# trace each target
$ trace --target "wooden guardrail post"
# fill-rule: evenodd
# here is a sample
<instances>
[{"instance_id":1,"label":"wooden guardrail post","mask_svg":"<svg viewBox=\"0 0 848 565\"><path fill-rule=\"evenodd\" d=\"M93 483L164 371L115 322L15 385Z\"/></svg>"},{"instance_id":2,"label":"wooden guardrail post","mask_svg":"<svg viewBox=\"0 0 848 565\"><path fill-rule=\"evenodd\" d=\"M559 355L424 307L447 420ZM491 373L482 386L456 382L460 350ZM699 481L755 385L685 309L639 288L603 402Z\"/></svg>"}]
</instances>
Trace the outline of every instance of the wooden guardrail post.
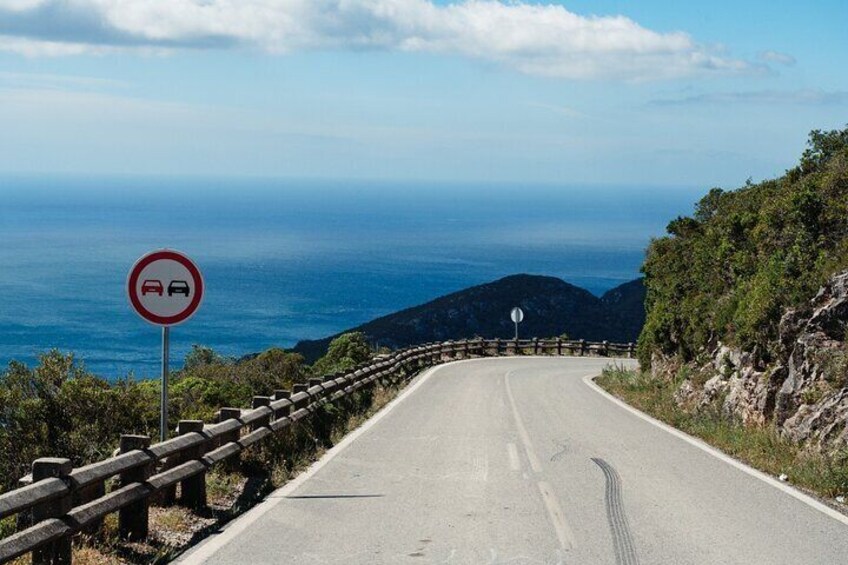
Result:
<instances>
[{"instance_id":1,"label":"wooden guardrail post","mask_svg":"<svg viewBox=\"0 0 848 565\"><path fill-rule=\"evenodd\" d=\"M34 550L32 554L32 565L46 565L71 564L72 554L71 536L63 536ZM66 481L72 470L72 464L69 458L40 458L33 462L32 469L32 475L33 483L50 478L58 478ZM72 508L72 496L70 492L68 494L33 507L32 512L33 525L51 518L58 518L68 513Z\"/></svg>"},{"instance_id":2,"label":"wooden guardrail post","mask_svg":"<svg viewBox=\"0 0 848 565\"><path fill-rule=\"evenodd\" d=\"M181 494L180 501L182 505L193 508L202 508L206 506L206 473L204 471L186 479L180 482ZM184 435L190 433L203 433L204 422L200 420L183 420L178 423L178 435ZM187 461L201 458L205 454L206 448L206 442L197 447L185 450L182 460Z\"/></svg>"},{"instance_id":3,"label":"wooden guardrail post","mask_svg":"<svg viewBox=\"0 0 848 565\"><path fill-rule=\"evenodd\" d=\"M561 337L557 337L556 340L556 352L557 356L562 356L562 341Z\"/></svg>"},{"instance_id":4,"label":"wooden guardrail post","mask_svg":"<svg viewBox=\"0 0 848 565\"><path fill-rule=\"evenodd\" d=\"M21 531L32 526L32 512L30 508L19 513L16 518L16 530ZM31 473L18 480L17 488L22 488L32 484L32 477Z\"/></svg>"},{"instance_id":5,"label":"wooden guardrail post","mask_svg":"<svg viewBox=\"0 0 848 565\"><path fill-rule=\"evenodd\" d=\"M280 409L275 412L275 419L277 420L288 417L291 413L292 406L293 405L289 404L284 407ZM279 389L274 391L273 397L274 401L286 399L290 399L292 393L288 390Z\"/></svg>"},{"instance_id":6,"label":"wooden guardrail post","mask_svg":"<svg viewBox=\"0 0 848 565\"><path fill-rule=\"evenodd\" d=\"M494 341L494 352L493 356L497 357L500 356L500 351L501 343L499 338L495 338Z\"/></svg>"},{"instance_id":7,"label":"wooden guardrail post","mask_svg":"<svg viewBox=\"0 0 848 565\"><path fill-rule=\"evenodd\" d=\"M241 408L226 407L220 409L218 413L218 421L223 422L230 419L237 419L241 418ZM224 445L233 442L238 442L240 438L240 430L235 430L221 436L219 444Z\"/></svg>"},{"instance_id":8,"label":"wooden guardrail post","mask_svg":"<svg viewBox=\"0 0 848 565\"><path fill-rule=\"evenodd\" d=\"M135 542L147 539L149 531L149 499L144 499L128 505L119 510L119 536L122 540ZM149 448L151 441L150 436L142 435L121 435L119 451L123 454L135 450L143 450ZM146 481L151 475L153 468L153 463L147 465L143 465L120 474L119 479L121 487L134 483Z\"/></svg>"},{"instance_id":9,"label":"wooden guardrail post","mask_svg":"<svg viewBox=\"0 0 848 565\"><path fill-rule=\"evenodd\" d=\"M635 356L635 344L631 341L628 345L628 358L634 358Z\"/></svg>"},{"instance_id":10,"label":"wooden guardrail post","mask_svg":"<svg viewBox=\"0 0 848 565\"><path fill-rule=\"evenodd\" d=\"M609 342L605 339L602 343L602 352L603 356L609 357Z\"/></svg>"},{"instance_id":11,"label":"wooden guardrail post","mask_svg":"<svg viewBox=\"0 0 848 565\"><path fill-rule=\"evenodd\" d=\"M252 402L252 408L257 409L264 407L270 406L272 399L268 396L254 396ZM269 425L271 420L271 413L251 424L250 429L251 432Z\"/></svg>"},{"instance_id":12,"label":"wooden guardrail post","mask_svg":"<svg viewBox=\"0 0 848 565\"><path fill-rule=\"evenodd\" d=\"M105 481L98 481L76 490L73 495L72 507L76 507L86 504L103 496L106 494ZM102 530L103 522L103 518L92 521L81 530L86 534L93 536L100 534Z\"/></svg>"},{"instance_id":13,"label":"wooden guardrail post","mask_svg":"<svg viewBox=\"0 0 848 565\"><path fill-rule=\"evenodd\" d=\"M240 419L243 411L239 408L229 407L224 407L219 410L217 416L217 422L220 423L232 419ZM241 429L237 429L221 435L215 443L213 447L219 447L231 443L237 443L241 437ZM222 462L223 468L229 471L237 469L241 459L240 453Z\"/></svg>"},{"instance_id":14,"label":"wooden guardrail post","mask_svg":"<svg viewBox=\"0 0 848 565\"><path fill-rule=\"evenodd\" d=\"M580 353L579 354L581 357L585 356L586 352L586 343L584 339L580 339L579 342L579 349Z\"/></svg>"},{"instance_id":15,"label":"wooden guardrail post","mask_svg":"<svg viewBox=\"0 0 848 565\"><path fill-rule=\"evenodd\" d=\"M283 389L276 389L273 394L273 400L277 401L278 400L287 399L291 398L291 391Z\"/></svg>"},{"instance_id":16,"label":"wooden guardrail post","mask_svg":"<svg viewBox=\"0 0 848 565\"><path fill-rule=\"evenodd\" d=\"M297 394L301 392L306 392L308 388L308 384L304 383L297 383L293 385L293 394ZM295 409L298 410L302 408L307 405L309 399L305 399L299 401L295 403Z\"/></svg>"},{"instance_id":17,"label":"wooden guardrail post","mask_svg":"<svg viewBox=\"0 0 848 565\"><path fill-rule=\"evenodd\" d=\"M537 338L533 338L533 352L534 356L539 354L539 339Z\"/></svg>"}]
</instances>

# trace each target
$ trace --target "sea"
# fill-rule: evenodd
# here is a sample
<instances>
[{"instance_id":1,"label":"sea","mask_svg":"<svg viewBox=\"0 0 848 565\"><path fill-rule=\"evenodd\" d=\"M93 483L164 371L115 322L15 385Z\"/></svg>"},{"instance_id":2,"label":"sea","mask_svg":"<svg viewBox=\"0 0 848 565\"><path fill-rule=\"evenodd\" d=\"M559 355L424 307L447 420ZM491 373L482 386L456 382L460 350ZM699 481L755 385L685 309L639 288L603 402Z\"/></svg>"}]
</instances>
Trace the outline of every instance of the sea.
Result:
<instances>
[{"instance_id":1,"label":"sea","mask_svg":"<svg viewBox=\"0 0 848 565\"><path fill-rule=\"evenodd\" d=\"M178 368L193 344L205 345L224 356L237 357L276 346L291 347L299 340L323 337L378 317L449 293L519 272L556 276L598 294L639 276L646 246L678 215L690 214L704 187L594 186L307 180L54 176L0 176L0 371L13 359L33 366L41 354L54 348L73 354L88 370L109 379L122 377L147 378L159 375L161 331L133 313L125 292L127 273L138 257L154 249L173 248L193 257L203 273L207 293L195 317L171 329L171 363Z\"/></svg>"}]
</instances>

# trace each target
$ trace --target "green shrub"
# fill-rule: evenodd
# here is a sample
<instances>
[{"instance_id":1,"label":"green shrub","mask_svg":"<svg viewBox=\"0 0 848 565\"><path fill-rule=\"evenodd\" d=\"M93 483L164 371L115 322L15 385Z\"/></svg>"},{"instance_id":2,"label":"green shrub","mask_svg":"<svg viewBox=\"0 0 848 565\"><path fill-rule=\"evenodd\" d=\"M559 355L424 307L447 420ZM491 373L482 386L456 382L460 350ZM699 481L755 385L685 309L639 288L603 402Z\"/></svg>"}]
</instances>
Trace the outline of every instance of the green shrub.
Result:
<instances>
[{"instance_id":1,"label":"green shrub","mask_svg":"<svg viewBox=\"0 0 848 565\"><path fill-rule=\"evenodd\" d=\"M313 367L316 374L324 375L346 370L370 359L373 352L364 335L358 331L344 334L335 339L331 343L325 356L318 360Z\"/></svg>"},{"instance_id":2,"label":"green shrub","mask_svg":"<svg viewBox=\"0 0 848 565\"><path fill-rule=\"evenodd\" d=\"M28 473L33 459L49 456L69 458L78 466L108 457L117 446L121 434L136 433L158 437L161 384L159 380L141 381L126 377L112 382L91 374L69 354L63 354L55 350L40 356L38 365L31 369L22 363L12 362L0 376L0 492L13 488L19 478ZM239 361L224 358L208 348L195 346L187 357L185 367L173 373L169 388L169 421L174 424L181 419L199 419L211 421L218 409L225 406L248 407L254 395L267 395L305 379L311 374L300 355L276 349Z\"/></svg>"},{"instance_id":3,"label":"green shrub","mask_svg":"<svg viewBox=\"0 0 848 565\"><path fill-rule=\"evenodd\" d=\"M667 226L668 236L651 241L642 270L645 274L647 319L639 341L638 356L644 367L650 366L652 352L678 354L688 361L720 341L750 349L757 345L766 357L773 353L768 346L776 338L779 320L785 308L797 306L807 302L834 271L848 268L848 129L828 132L814 131L798 166L779 178L755 184L750 182L736 191L711 190L697 205L694 217L680 217Z\"/></svg>"}]
</instances>

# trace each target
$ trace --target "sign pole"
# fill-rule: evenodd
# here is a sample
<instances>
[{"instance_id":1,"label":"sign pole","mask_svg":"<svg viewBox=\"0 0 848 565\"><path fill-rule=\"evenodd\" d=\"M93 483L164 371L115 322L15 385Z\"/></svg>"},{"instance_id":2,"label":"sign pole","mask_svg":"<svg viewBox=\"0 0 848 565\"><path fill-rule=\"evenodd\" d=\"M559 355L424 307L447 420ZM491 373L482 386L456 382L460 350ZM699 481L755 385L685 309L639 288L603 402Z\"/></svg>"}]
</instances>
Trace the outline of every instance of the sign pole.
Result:
<instances>
[{"instance_id":1,"label":"sign pole","mask_svg":"<svg viewBox=\"0 0 848 565\"><path fill-rule=\"evenodd\" d=\"M162 385L161 392L160 434L160 441L163 442L167 440L168 432L168 391L169 369L169 326L162 326L162 353L161 376Z\"/></svg>"},{"instance_id":2,"label":"sign pole","mask_svg":"<svg viewBox=\"0 0 848 565\"><path fill-rule=\"evenodd\" d=\"M163 443L169 437L168 412L169 361L170 345L170 326L180 324L192 317L199 307L204 296L204 285L202 276L196 264L187 256L177 251L168 249L161 249L143 255L132 267L127 278L127 294L131 305L141 318L162 328L161 364L160 439Z\"/></svg>"},{"instance_id":3,"label":"sign pole","mask_svg":"<svg viewBox=\"0 0 848 565\"><path fill-rule=\"evenodd\" d=\"M524 314L520 307L514 307L510 313L510 319L514 322L515 326L515 340L517 344L519 337L519 324L524 320Z\"/></svg>"}]
</instances>

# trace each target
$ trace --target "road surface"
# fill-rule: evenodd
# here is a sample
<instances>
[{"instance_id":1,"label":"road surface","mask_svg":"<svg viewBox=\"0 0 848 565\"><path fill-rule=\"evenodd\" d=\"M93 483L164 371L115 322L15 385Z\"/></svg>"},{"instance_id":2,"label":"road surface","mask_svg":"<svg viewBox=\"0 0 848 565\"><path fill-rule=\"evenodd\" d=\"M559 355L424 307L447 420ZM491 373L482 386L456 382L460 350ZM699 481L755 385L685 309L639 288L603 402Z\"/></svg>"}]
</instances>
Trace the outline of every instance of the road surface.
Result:
<instances>
[{"instance_id":1,"label":"road surface","mask_svg":"<svg viewBox=\"0 0 848 565\"><path fill-rule=\"evenodd\" d=\"M797 497L629 411L597 391L583 377L598 374L609 360L582 358L503 358L461 362L439 367L420 377L392 406L345 441L306 474L185 556L184 563L401 564L693 564L848 564L848 524Z\"/></svg>"}]
</instances>

